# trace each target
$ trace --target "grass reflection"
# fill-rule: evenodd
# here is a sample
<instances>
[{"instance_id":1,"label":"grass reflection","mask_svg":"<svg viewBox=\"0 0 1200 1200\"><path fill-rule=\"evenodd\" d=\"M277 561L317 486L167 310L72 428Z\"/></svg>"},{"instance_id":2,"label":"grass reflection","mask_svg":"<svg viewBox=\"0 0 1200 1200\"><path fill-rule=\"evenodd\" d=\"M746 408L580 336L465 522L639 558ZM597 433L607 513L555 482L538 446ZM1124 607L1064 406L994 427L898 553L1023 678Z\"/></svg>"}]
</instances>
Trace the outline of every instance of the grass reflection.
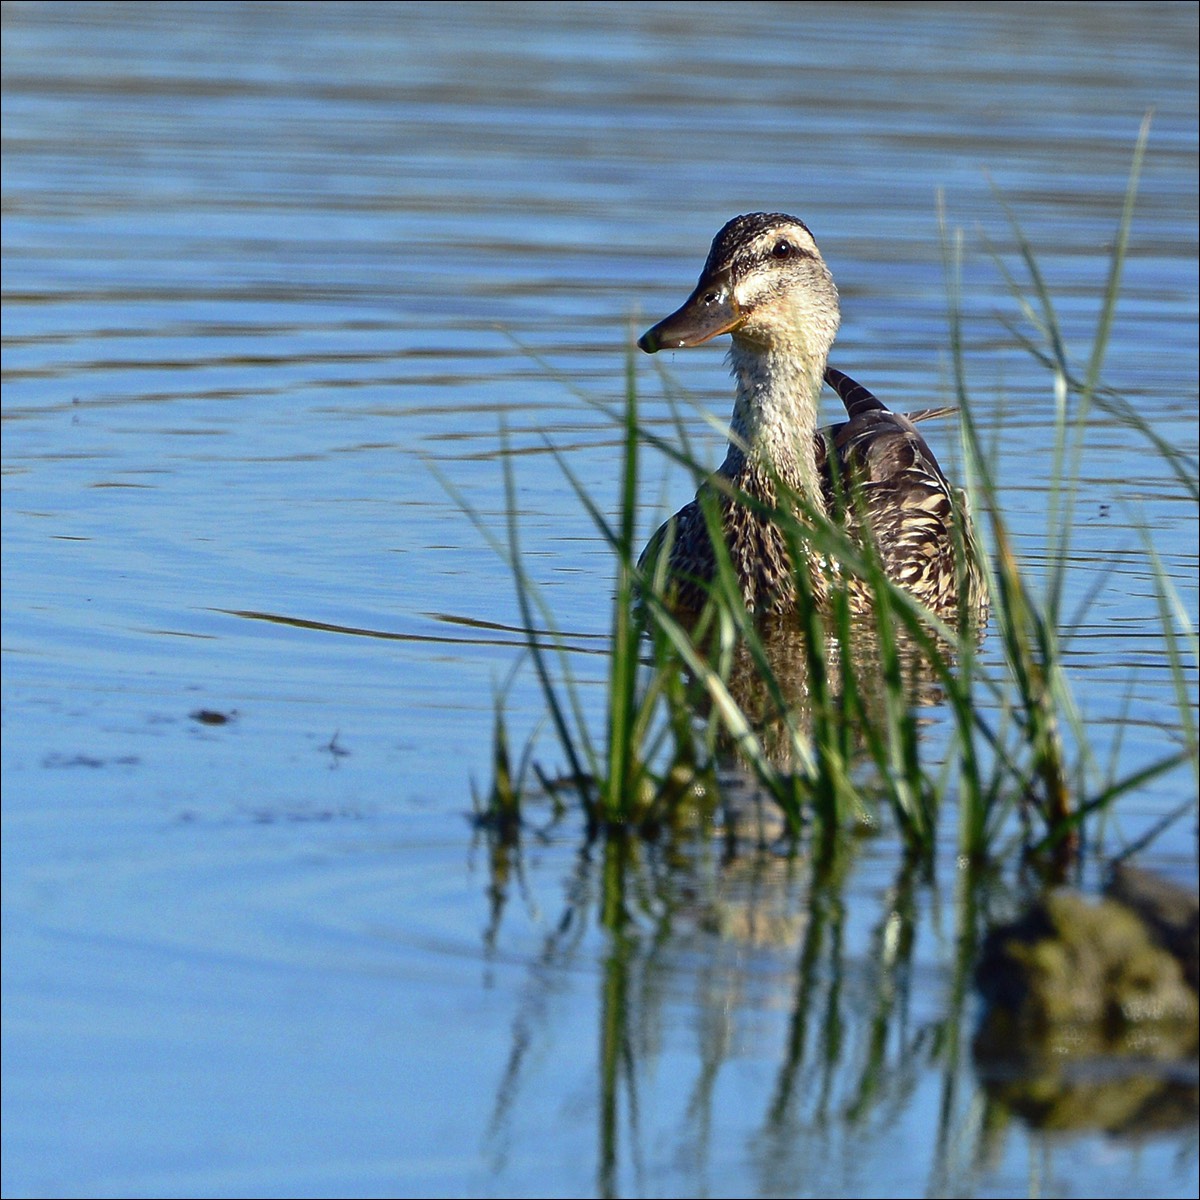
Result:
<instances>
[{"instance_id":1,"label":"grass reflection","mask_svg":"<svg viewBox=\"0 0 1200 1200\"><path fill-rule=\"evenodd\" d=\"M757 1113L742 1110L733 1117L762 1195L819 1190L847 1164L830 1163L830 1152L874 1131L910 1102L924 1072L938 1072L944 1092L930 1176L963 1184L963 1171L944 1160L961 1147L963 1115L958 1097L969 1065L971 972L980 916L971 904L956 909L954 919L972 927L953 931L960 953L947 1006L935 1016L916 1017L913 1004L919 942L928 922L921 909L937 891L917 862L903 859L877 903L865 950L848 928L852 904L863 904L854 880L867 839L810 839L789 856L744 842L733 852L703 832L675 831L653 844L635 836L604 838L578 854L562 911L546 916L550 933L530 973L507 1068L498 1087L491 1137L496 1142L520 1110L523 1087L533 1087L529 1049L567 970L593 969L597 986L595 1060L596 1193L605 1196L651 1193L655 1159L663 1154L660 1073L680 1056L664 1043L682 1004L693 1045L683 1053L692 1077L672 1081L679 1109L666 1117L673 1163L699 1195L727 1149L728 1085L752 1055L774 1078L762 1091ZM518 882L510 859L490 885L508 895ZM988 891L975 879L963 892L977 899ZM641 1096L652 1095L651 1119L643 1120Z\"/></svg>"}]
</instances>

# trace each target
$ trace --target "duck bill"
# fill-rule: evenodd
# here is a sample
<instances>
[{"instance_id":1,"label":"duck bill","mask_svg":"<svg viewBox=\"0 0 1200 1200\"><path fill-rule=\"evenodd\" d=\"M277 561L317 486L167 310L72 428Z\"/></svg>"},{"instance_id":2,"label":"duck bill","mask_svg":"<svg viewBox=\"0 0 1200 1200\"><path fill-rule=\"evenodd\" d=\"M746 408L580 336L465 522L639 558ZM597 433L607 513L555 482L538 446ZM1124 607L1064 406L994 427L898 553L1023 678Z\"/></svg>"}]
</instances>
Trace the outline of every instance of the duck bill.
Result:
<instances>
[{"instance_id":1,"label":"duck bill","mask_svg":"<svg viewBox=\"0 0 1200 1200\"><path fill-rule=\"evenodd\" d=\"M737 329L742 319L733 292L728 272L722 272L716 275L703 277L691 295L679 309L649 329L638 341L638 345L645 353L654 353L660 350L697 346L719 335Z\"/></svg>"}]
</instances>

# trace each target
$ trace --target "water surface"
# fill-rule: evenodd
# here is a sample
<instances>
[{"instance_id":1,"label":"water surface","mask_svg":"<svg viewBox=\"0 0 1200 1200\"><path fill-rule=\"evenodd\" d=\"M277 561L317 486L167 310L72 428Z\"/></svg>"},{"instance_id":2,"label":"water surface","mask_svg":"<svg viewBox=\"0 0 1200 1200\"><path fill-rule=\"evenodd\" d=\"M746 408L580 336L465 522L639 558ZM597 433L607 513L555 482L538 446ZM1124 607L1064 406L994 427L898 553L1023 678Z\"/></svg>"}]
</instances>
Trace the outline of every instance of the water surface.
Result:
<instances>
[{"instance_id":1,"label":"water surface","mask_svg":"<svg viewBox=\"0 0 1200 1200\"><path fill-rule=\"evenodd\" d=\"M1073 354L1090 345L1139 122L1155 113L1105 382L1180 450L1197 453L1197 25L1187 5L343 5L8 5L3 6L4 1156L5 1195L1046 1194L1196 1195L1195 1132L1049 1132L990 1108L969 1060L973 1000L958 995L957 938L977 919L958 886L950 819L936 880L914 879L887 828L832 865L756 858L724 864L715 845L623 864L636 895L629 936L610 938L597 912L604 860L569 819L499 862L464 818L490 778L493 701L523 643L509 575L433 472L501 529L503 439L514 452L527 560L567 632L596 717L611 599L609 553L547 448L558 447L587 488L615 505L618 437L596 402L619 400L630 337L682 301L721 223L749 209L794 211L813 228L843 295L836 362L901 410L947 401L950 391L938 197L963 240L967 360L982 425L997 440L1004 507L1036 579L1045 565L1053 388L997 318L1022 319L987 246L1020 272L1007 203L1037 250ZM1146 527L1196 626L1197 509L1139 434L1096 412L1083 462L1068 599L1080 703L1129 770L1166 753L1179 717L1141 532ZM715 462L731 393L718 346L667 358L691 436ZM1195 777L1181 769L1125 799L1102 831L1109 853L1133 842L1192 792ZM1178 879L1195 879L1194 816L1156 838L1143 860ZM650 459L642 499L645 530L690 495L682 472ZM507 693L512 736L519 744L543 714L528 672ZM647 359L638 374L646 419L669 431L668 388ZM929 435L953 472L953 422Z\"/></svg>"}]
</instances>

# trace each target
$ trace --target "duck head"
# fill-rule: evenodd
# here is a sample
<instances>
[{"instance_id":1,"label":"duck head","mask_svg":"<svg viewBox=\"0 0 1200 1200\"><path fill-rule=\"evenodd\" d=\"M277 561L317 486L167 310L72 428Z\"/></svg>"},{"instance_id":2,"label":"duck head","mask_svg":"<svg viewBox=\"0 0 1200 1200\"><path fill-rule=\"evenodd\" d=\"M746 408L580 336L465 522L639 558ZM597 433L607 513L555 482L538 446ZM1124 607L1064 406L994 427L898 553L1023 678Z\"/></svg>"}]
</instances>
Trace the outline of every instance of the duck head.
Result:
<instances>
[{"instance_id":1,"label":"duck head","mask_svg":"<svg viewBox=\"0 0 1200 1200\"><path fill-rule=\"evenodd\" d=\"M752 213L731 219L716 236L696 287L682 306L643 334L637 345L647 353L699 345L728 332L736 342L759 351L794 348L806 358L827 358L840 320L837 289L808 227L797 218L782 213Z\"/></svg>"}]
</instances>

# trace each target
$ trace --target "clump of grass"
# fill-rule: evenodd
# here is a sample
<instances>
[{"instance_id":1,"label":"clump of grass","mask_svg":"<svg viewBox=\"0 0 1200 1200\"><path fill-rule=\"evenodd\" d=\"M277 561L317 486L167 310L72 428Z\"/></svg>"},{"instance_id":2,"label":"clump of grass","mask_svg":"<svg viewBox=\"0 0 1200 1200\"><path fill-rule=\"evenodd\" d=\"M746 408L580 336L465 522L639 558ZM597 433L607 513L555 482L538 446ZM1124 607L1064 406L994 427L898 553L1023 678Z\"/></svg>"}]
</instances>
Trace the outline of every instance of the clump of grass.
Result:
<instances>
[{"instance_id":1,"label":"clump of grass","mask_svg":"<svg viewBox=\"0 0 1200 1200\"><path fill-rule=\"evenodd\" d=\"M1109 266L1108 278L1085 371L1081 377L1070 365L1052 296L1031 246L1013 213L1005 209L1030 281L1030 296L994 254L1017 302L1044 338L1042 347L1020 334L1017 340L1050 370L1055 401L1054 451L1047 519L1048 573L1039 593L1021 567L1000 503L993 465L984 448L967 389L958 287L961 234L952 243L943 230L949 292L951 355L973 506L986 514L993 551L988 558L994 627L1004 649L1005 675L980 681L997 706L999 717L989 726L982 707L963 694L954 708L964 769L960 777L962 849L975 860L988 855L1014 806L1025 825L1025 848L1032 856L1052 851L1060 865L1074 857L1086 818L1190 757L1196 770L1195 724L1175 628L1177 618L1191 632L1183 607L1166 601L1175 591L1147 536L1147 544L1179 705L1185 748L1119 779L1111 765L1106 775L1096 779L1096 757L1065 668L1063 651L1072 631L1063 618L1063 602L1084 438L1091 407L1099 392L1101 371L1111 332L1149 127L1148 116L1140 130ZM1172 451L1167 460L1196 496L1195 465L1189 480L1182 456ZM990 778L983 775L984 756L964 753L980 741L987 747L992 765ZM1191 634L1192 658L1196 661L1195 633Z\"/></svg>"},{"instance_id":2,"label":"clump of grass","mask_svg":"<svg viewBox=\"0 0 1200 1200\"><path fill-rule=\"evenodd\" d=\"M626 833L649 835L674 818L676 806L687 798L702 801L712 788L712 754L705 754L684 675L686 660L672 651L672 625L658 623L649 631L649 653L645 653L647 630L635 600L638 572L635 561L635 524L639 440L631 362L627 382L627 403L623 423L623 465L617 523L611 524L559 455L558 462L614 554L616 572L606 687L607 720L602 741L593 736L567 644L522 558L512 457L505 453L504 472L508 516L507 539L502 542L451 484L442 481L511 570L526 638L526 650L540 684L549 722L567 766L554 777L534 766L545 791L575 794L583 808L590 836ZM521 787L514 785L502 709L497 708L493 787L478 816L487 823L519 823Z\"/></svg>"},{"instance_id":3,"label":"clump of grass","mask_svg":"<svg viewBox=\"0 0 1200 1200\"><path fill-rule=\"evenodd\" d=\"M582 486L561 455L558 462L613 556L615 571L604 733L594 738L566 643L522 560L512 459L505 454L508 536L501 542L461 497L456 497L511 570L532 663L566 770L553 781L537 770L544 788L577 796L591 836L653 835L691 801L712 805L720 795L723 757L731 748L777 807L793 840L811 823L830 837L887 809L912 855L931 859L943 803L952 795L958 800L960 852L975 863L993 857L1015 811L1024 847L1032 856L1051 851L1060 870L1074 858L1086 818L1189 757L1196 763L1196 739L1184 657L1197 658L1196 635L1161 562L1146 538L1180 712L1183 748L1124 777L1100 775L1064 662L1063 596L1085 424L1100 389L1148 127L1139 136L1090 359L1081 376L1070 369L1049 288L1017 221L1009 215L1033 291L1029 298L1005 271L1024 309L1044 334L1045 348L1020 339L1050 369L1056 404L1054 467L1048 519L1051 566L1043 588L1036 590L1022 565L1001 510L993 467L976 424L966 379L957 284L961 241L944 235L950 296L950 340L971 510L983 519L992 626L1003 650L1003 672L984 672L977 655L978 632L964 606L956 629L938 620L887 578L873 549L852 542L841 527L780 487L778 503L767 511L788 542L800 601L780 657L778 639L746 610L721 533L716 498L704 509L718 560L707 607L698 619L685 621L672 608L663 575L638 570L636 520L640 447L652 445L703 478L676 413L676 442L666 441L639 423L633 358L627 360L624 406L610 414L621 430L622 466L615 521ZM518 826L530 747L513 772L502 710L497 707L495 781L484 807L486 819L511 830ZM817 605L808 565L815 556L837 564L839 576L867 579L876 601L868 618L853 616L846 592L833 585L826 605ZM923 752L918 680L934 681L949 717L950 739L942 762L929 764ZM1195 494L1194 465L1172 453L1171 468ZM749 666L750 690L734 685L736 662Z\"/></svg>"}]
</instances>

